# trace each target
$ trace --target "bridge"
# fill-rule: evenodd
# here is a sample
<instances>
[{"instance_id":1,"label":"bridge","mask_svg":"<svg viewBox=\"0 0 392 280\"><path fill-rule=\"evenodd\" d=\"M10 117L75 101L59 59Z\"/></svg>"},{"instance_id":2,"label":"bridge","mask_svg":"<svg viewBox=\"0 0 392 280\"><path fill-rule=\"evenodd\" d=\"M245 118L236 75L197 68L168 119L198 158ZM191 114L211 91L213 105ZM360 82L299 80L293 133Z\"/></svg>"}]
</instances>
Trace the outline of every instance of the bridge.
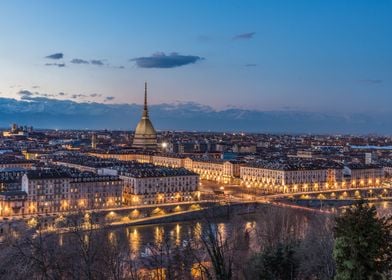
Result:
<instances>
[{"instance_id":1,"label":"bridge","mask_svg":"<svg viewBox=\"0 0 392 280\"><path fill-rule=\"evenodd\" d=\"M329 190L311 191L307 192L287 193L283 193L270 195L266 195L265 198L271 200L279 199L283 198L300 199L312 199L323 200L338 199L342 200L351 199L362 199L366 200L385 199L392 198L392 186L391 185L387 186L372 187L358 188L334 189Z\"/></svg>"}]
</instances>

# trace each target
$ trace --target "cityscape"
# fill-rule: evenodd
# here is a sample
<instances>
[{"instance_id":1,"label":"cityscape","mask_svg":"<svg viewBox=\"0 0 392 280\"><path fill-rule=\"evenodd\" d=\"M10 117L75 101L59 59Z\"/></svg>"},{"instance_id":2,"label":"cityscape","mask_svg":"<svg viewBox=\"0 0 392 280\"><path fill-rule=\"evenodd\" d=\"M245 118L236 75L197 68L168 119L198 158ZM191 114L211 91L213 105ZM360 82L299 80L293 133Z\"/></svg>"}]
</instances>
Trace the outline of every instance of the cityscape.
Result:
<instances>
[{"instance_id":1,"label":"cityscape","mask_svg":"<svg viewBox=\"0 0 392 280\"><path fill-rule=\"evenodd\" d=\"M161 3L85 1L53 2L4 1L0 7L7 14L0 21L13 30L0 35L6 43L0 47L0 169L0 279L150 279L194 279L203 280L260 279L341 280L392 279L392 146L391 52L381 51L391 46L391 1L347 3L321 1L317 4L306 1L294 5L287 0L283 6L271 1L183 2L169 0L166 6ZM16 59L21 36L30 39L29 30L12 18L22 4L41 20L32 22L31 32L42 40ZM342 41L341 50L347 57L343 63L335 45L326 42L315 30L324 30L327 37ZM299 38L302 44L283 45L279 32L289 40ZM103 38L117 42L94 47L101 30ZM276 67L260 50L263 45L277 61ZM74 22L56 10L75 11ZM275 48L258 40L263 35L277 44ZM366 56L359 71L357 51ZM184 52L159 51L172 48L175 44ZM64 35L48 35L54 28L63 31ZM356 48L358 43L371 39L373 43ZM330 50L314 51L324 42ZM128 36L140 36L140 42L133 42ZM361 39L353 34L363 27ZM262 24L271 24L271 30L266 31ZM193 19L200 23L197 27L189 23ZM29 20L32 14L21 12ZM314 20L315 31L308 24ZM302 68L294 74L293 66ZM180 26L183 19L189 27ZM305 90L313 90L311 98ZM34 58L21 62L28 55Z\"/></svg>"}]
</instances>

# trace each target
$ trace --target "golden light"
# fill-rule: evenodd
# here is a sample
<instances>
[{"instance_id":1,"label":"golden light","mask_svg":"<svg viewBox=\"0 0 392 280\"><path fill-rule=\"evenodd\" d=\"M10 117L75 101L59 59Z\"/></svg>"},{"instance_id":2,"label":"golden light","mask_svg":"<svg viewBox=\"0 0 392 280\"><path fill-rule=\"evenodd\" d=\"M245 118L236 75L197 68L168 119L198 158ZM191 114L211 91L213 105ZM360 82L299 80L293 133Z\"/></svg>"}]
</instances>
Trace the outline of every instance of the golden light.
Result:
<instances>
[{"instance_id":1,"label":"golden light","mask_svg":"<svg viewBox=\"0 0 392 280\"><path fill-rule=\"evenodd\" d=\"M140 214L139 210L135 209L132 211L131 210L131 215L130 213L131 218L137 218Z\"/></svg>"},{"instance_id":2,"label":"golden light","mask_svg":"<svg viewBox=\"0 0 392 280\"><path fill-rule=\"evenodd\" d=\"M85 203L83 199L80 199L78 202L79 207L84 207L85 205Z\"/></svg>"},{"instance_id":3,"label":"golden light","mask_svg":"<svg viewBox=\"0 0 392 280\"><path fill-rule=\"evenodd\" d=\"M31 219L26 223L31 227L36 227L38 223L37 219L35 218L33 218Z\"/></svg>"},{"instance_id":4,"label":"golden light","mask_svg":"<svg viewBox=\"0 0 392 280\"><path fill-rule=\"evenodd\" d=\"M159 215L164 215L165 213L166 212L162 209L158 207L157 207L152 211L152 215L156 216Z\"/></svg>"}]
</instances>

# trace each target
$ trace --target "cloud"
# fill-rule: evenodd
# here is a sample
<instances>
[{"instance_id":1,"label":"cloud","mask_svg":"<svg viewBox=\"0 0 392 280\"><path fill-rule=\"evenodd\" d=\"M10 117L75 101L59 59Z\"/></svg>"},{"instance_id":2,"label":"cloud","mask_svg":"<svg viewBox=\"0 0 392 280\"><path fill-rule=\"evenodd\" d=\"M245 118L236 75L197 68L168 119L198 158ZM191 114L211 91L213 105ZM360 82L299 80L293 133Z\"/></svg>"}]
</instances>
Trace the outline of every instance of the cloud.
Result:
<instances>
[{"instance_id":1,"label":"cloud","mask_svg":"<svg viewBox=\"0 0 392 280\"><path fill-rule=\"evenodd\" d=\"M243 131L269 133L283 132L288 133L329 133L362 134L374 133L391 135L392 112L373 112L365 114L343 113L323 113L286 110L271 111L245 110L238 108L232 108L221 110L215 110L207 106L191 103L182 103L178 104L156 104L150 109L154 114L154 126L161 130L236 131ZM59 100L40 97L30 97L30 99L20 100L0 97L0 126L4 127L13 122L22 123L38 127L47 128L79 129L88 127L92 129L128 129L136 127L139 117L141 106L134 104L115 104L100 102L77 102L73 100Z\"/></svg>"},{"instance_id":2,"label":"cloud","mask_svg":"<svg viewBox=\"0 0 392 280\"><path fill-rule=\"evenodd\" d=\"M253 67L257 66L257 64L253 64L251 63L249 64L245 64L245 67Z\"/></svg>"},{"instance_id":3,"label":"cloud","mask_svg":"<svg viewBox=\"0 0 392 280\"><path fill-rule=\"evenodd\" d=\"M379 79L362 79L364 80L360 80L359 82L367 84L379 84L383 83L383 80Z\"/></svg>"},{"instance_id":4,"label":"cloud","mask_svg":"<svg viewBox=\"0 0 392 280\"><path fill-rule=\"evenodd\" d=\"M107 101L111 101L115 99L115 97L113 96L107 96L104 101L106 102Z\"/></svg>"},{"instance_id":5,"label":"cloud","mask_svg":"<svg viewBox=\"0 0 392 280\"><path fill-rule=\"evenodd\" d=\"M49 55L44 58L53 59L57 59L55 60L59 59L62 59L64 57L63 53L56 53Z\"/></svg>"},{"instance_id":6,"label":"cloud","mask_svg":"<svg viewBox=\"0 0 392 280\"><path fill-rule=\"evenodd\" d=\"M33 92L26 90L21 90L16 94L23 96L30 96L35 95Z\"/></svg>"},{"instance_id":7,"label":"cloud","mask_svg":"<svg viewBox=\"0 0 392 280\"><path fill-rule=\"evenodd\" d=\"M90 60L91 64L99 66L103 66L104 64L102 60L91 60L91 62Z\"/></svg>"},{"instance_id":8,"label":"cloud","mask_svg":"<svg viewBox=\"0 0 392 280\"><path fill-rule=\"evenodd\" d=\"M232 38L235 40L249 40L253 38L255 34L255 32L250 32L248 33L244 33L236 35Z\"/></svg>"},{"instance_id":9,"label":"cloud","mask_svg":"<svg viewBox=\"0 0 392 280\"><path fill-rule=\"evenodd\" d=\"M168 55L162 52L156 53L151 56L147 57L139 57L130 60L135 61L136 65L141 68L173 68L195 63L200 60L203 60L204 58L198 56L188 55L181 55L177 53L172 53Z\"/></svg>"},{"instance_id":10,"label":"cloud","mask_svg":"<svg viewBox=\"0 0 392 280\"><path fill-rule=\"evenodd\" d=\"M43 97L50 98L54 98L59 96L62 94L50 94L46 93L34 92L27 90L20 90L17 94L21 96L21 99L26 100L31 100L31 98Z\"/></svg>"},{"instance_id":11,"label":"cloud","mask_svg":"<svg viewBox=\"0 0 392 280\"><path fill-rule=\"evenodd\" d=\"M101 99L101 101L105 102L110 101L115 99L115 97L113 96L105 96L101 94L97 93L87 94L69 94L62 92L60 92L56 94L45 93L39 92L35 92L28 90L25 89L21 90L17 93L23 101L24 100L36 100L40 98L46 98L60 100L62 100L57 98L63 98L66 96L71 99L77 100L78 99L87 100L87 103L89 99L93 99L97 100Z\"/></svg>"},{"instance_id":12,"label":"cloud","mask_svg":"<svg viewBox=\"0 0 392 280\"><path fill-rule=\"evenodd\" d=\"M45 66L55 66L60 67L64 67L67 65L64 63L46 63Z\"/></svg>"},{"instance_id":13,"label":"cloud","mask_svg":"<svg viewBox=\"0 0 392 280\"><path fill-rule=\"evenodd\" d=\"M71 97L73 99L83 98L88 97L88 95L82 94L72 94Z\"/></svg>"},{"instance_id":14,"label":"cloud","mask_svg":"<svg viewBox=\"0 0 392 280\"><path fill-rule=\"evenodd\" d=\"M81 59L77 58L75 58L70 61L70 62L74 64L88 64L90 63L86 60Z\"/></svg>"}]
</instances>

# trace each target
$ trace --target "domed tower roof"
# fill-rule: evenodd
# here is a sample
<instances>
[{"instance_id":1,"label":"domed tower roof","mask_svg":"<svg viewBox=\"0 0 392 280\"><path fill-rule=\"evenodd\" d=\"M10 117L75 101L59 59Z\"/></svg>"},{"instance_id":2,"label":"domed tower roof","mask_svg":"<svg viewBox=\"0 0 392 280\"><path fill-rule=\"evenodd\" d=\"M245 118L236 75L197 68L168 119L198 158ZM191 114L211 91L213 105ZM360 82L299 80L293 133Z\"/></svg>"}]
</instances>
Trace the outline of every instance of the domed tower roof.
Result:
<instances>
[{"instance_id":1,"label":"domed tower roof","mask_svg":"<svg viewBox=\"0 0 392 280\"><path fill-rule=\"evenodd\" d=\"M148 149L156 149L157 145L157 135L152 123L149 118L148 108L147 101L147 83L145 83L145 87L144 106L141 120L139 122L136 127L132 146L135 148Z\"/></svg>"}]
</instances>

